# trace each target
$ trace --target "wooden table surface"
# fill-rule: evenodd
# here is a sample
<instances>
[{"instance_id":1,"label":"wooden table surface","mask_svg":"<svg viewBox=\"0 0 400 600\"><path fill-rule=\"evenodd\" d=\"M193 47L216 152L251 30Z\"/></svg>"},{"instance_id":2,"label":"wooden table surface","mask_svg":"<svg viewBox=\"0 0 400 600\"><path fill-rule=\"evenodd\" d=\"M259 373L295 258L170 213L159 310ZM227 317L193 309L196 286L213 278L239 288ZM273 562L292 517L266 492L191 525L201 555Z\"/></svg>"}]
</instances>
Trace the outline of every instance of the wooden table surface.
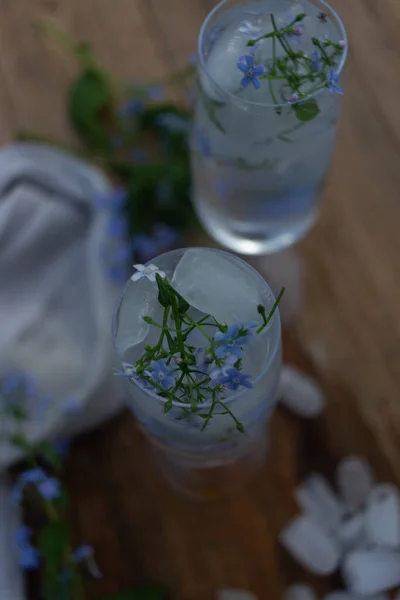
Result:
<instances>
[{"instance_id":1,"label":"wooden table surface","mask_svg":"<svg viewBox=\"0 0 400 600\"><path fill-rule=\"evenodd\" d=\"M218 587L242 587L253 590L262 599L280 599L284 585L308 576L288 558L275 541L277 532L297 510L290 493L304 471L315 467L329 474L339 457L358 451L370 457L380 477L400 481L400 5L398 0L331 0L346 24L350 41L350 54L346 71L344 105L336 154L318 224L298 249L307 269L307 301L301 314L286 335L285 350L288 359L315 373L328 393L329 407L322 419L305 424L280 411L273 418L270 458L257 482L234 500L216 505L195 505L177 498L165 488L148 458L148 451L131 415L123 415L102 429L78 440L67 469L73 497L71 514L77 538L94 545L105 579L87 583L89 600L140 582L162 582L168 584L177 600L209 600ZM159 77L184 64L195 45L201 21L214 3L210 0L0 0L0 140L9 141L16 127L36 128L46 135L71 138L64 110L65 93L75 66L52 49L30 25L37 16L48 16L74 36L92 43L103 64L120 76L131 80ZM312 578L321 592L335 582Z\"/></svg>"}]
</instances>

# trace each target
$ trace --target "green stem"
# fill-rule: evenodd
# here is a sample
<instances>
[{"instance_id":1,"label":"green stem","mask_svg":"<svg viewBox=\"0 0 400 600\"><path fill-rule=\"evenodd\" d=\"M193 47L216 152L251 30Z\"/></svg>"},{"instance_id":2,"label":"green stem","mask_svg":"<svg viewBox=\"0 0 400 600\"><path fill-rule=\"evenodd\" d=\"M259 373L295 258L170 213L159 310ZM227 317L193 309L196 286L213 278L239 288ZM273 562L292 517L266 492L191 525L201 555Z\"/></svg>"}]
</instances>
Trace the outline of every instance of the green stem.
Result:
<instances>
[{"instance_id":1,"label":"green stem","mask_svg":"<svg viewBox=\"0 0 400 600\"><path fill-rule=\"evenodd\" d=\"M255 333L260 334L263 330L268 324L272 318L276 310L285 291L285 288L283 287L280 292L270 312L264 322L258 329Z\"/></svg>"},{"instance_id":2,"label":"green stem","mask_svg":"<svg viewBox=\"0 0 400 600\"><path fill-rule=\"evenodd\" d=\"M230 410L226 405L225 403L220 400L217 400L216 404L220 404L223 407L227 414L229 414L234 421L236 425L236 428L242 433L244 433L244 429L243 425Z\"/></svg>"},{"instance_id":3,"label":"green stem","mask_svg":"<svg viewBox=\"0 0 400 600\"><path fill-rule=\"evenodd\" d=\"M212 392L212 401L209 412L208 413L205 421L202 427L201 426L201 431L204 431L206 428L213 415L213 412L215 408L217 401L217 391L215 388Z\"/></svg>"},{"instance_id":4,"label":"green stem","mask_svg":"<svg viewBox=\"0 0 400 600\"><path fill-rule=\"evenodd\" d=\"M202 334L209 342L211 345L213 341L211 337L205 332L203 328L199 323L199 322L194 321L194 319L187 314L185 314L185 318L189 320L189 321L193 326L193 327L198 329Z\"/></svg>"}]
</instances>

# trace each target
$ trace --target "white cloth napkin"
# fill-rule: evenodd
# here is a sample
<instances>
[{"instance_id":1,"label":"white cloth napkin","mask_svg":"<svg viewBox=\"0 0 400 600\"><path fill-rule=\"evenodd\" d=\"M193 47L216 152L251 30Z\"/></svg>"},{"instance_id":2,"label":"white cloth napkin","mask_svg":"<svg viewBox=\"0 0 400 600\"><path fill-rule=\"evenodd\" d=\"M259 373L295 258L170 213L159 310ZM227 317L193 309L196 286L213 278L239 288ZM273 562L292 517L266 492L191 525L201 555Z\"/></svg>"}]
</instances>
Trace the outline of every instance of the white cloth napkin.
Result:
<instances>
[{"instance_id":1,"label":"white cloth napkin","mask_svg":"<svg viewBox=\"0 0 400 600\"><path fill-rule=\"evenodd\" d=\"M97 424L121 406L123 399L120 381L112 376L113 356L111 333L112 311L121 286L109 282L106 269L108 212L95 208L92 200L109 192L109 185L103 175L90 165L44 145L26 143L13 145L0 151L0 376L10 372L24 372L34 377L37 389L28 406L30 418L25 428L25 435L32 441L65 437ZM9 529L16 529L16 518L10 501L7 483L0 484L0 598L19 600L23 597L19 573L10 562L14 554L7 549L15 543ZM0 472L18 458L18 453L3 438L10 424L0 415Z\"/></svg>"}]
</instances>

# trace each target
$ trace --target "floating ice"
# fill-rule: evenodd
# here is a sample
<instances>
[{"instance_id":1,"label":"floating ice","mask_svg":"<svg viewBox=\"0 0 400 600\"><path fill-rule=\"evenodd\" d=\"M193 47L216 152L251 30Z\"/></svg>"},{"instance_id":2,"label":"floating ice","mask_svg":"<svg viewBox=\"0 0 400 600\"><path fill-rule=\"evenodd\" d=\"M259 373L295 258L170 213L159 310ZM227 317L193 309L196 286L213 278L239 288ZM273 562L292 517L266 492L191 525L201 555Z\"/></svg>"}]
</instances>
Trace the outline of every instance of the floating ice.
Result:
<instances>
[{"instance_id":1,"label":"floating ice","mask_svg":"<svg viewBox=\"0 0 400 600\"><path fill-rule=\"evenodd\" d=\"M400 494L398 488L391 484L381 484L375 486L369 494L365 516L365 524L368 540L373 544L380 546L384 546L396 549L400 549Z\"/></svg>"},{"instance_id":2,"label":"floating ice","mask_svg":"<svg viewBox=\"0 0 400 600\"><path fill-rule=\"evenodd\" d=\"M300 371L294 367L286 365L282 368L279 392L281 404L293 412L300 417L309 418L316 417L324 410L326 402L323 392L315 380Z\"/></svg>"},{"instance_id":3,"label":"floating ice","mask_svg":"<svg viewBox=\"0 0 400 600\"><path fill-rule=\"evenodd\" d=\"M379 549L372 549L370 550L356 550L349 553L346 557L343 564L342 569L343 578L349 590L355 593L363 595L371 595L395 588L400 585L400 553Z\"/></svg>"},{"instance_id":4,"label":"floating ice","mask_svg":"<svg viewBox=\"0 0 400 600\"><path fill-rule=\"evenodd\" d=\"M304 567L311 572L318 575L327 575L332 573L338 568L340 557L340 550L337 542L332 538L308 515L301 515L289 524L280 534L280 541L289 553Z\"/></svg>"},{"instance_id":5,"label":"floating ice","mask_svg":"<svg viewBox=\"0 0 400 600\"><path fill-rule=\"evenodd\" d=\"M355 456L349 456L340 462L337 469L336 477L338 488L345 503L347 508L351 511L357 511L364 506L374 483L374 479L371 467L367 461L363 458Z\"/></svg>"},{"instance_id":6,"label":"floating ice","mask_svg":"<svg viewBox=\"0 0 400 600\"><path fill-rule=\"evenodd\" d=\"M320 527L330 534L337 535L343 511L338 498L330 485L326 479L320 475L316 474L312 474L296 488L295 493L296 500L300 508L320 525Z\"/></svg>"},{"instance_id":7,"label":"floating ice","mask_svg":"<svg viewBox=\"0 0 400 600\"><path fill-rule=\"evenodd\" d=\"M262 295L265 288L262 278L258 279L252 272L237 265L236 259L227 254L217 253L211 249L201 248L193 248L186 251L177 265L171 282L174 288L194 307L204 313L208 313L215 317L218 321L226 323L243 323L257 320L262 322L257 312L257 306L261 303L265 305L266 298Z\"/></svg>"},{"instance_id":8,"label":"floating ice","mask_svg":"<svg viewBox=\"0 0 400 600\"><path fill-rule=\"evenodd\" d=\"M126 353L131 351L145 340L148 335L150 330L150 326L142 320L144 316L151 316L156 322L162 320L163 309L158 302L158 290L156 282L151 282L146 278L142 278L135 282L129 282L117 314L117 323L116 346L117 354L121 360L125 359L129 362L133 362L132 357Z\"/></svg>"},{"instance_id":9,"label":"floating ice","mask_svg":"<svg viewBox=\"0 0 400 600\"><path fill-rule=\"evenodd\" d=\"M297 584L291 586L285 590L283 600L317 600L314 590L310 587L306 585L302 584Z\"/></svg>"}]
</instances>

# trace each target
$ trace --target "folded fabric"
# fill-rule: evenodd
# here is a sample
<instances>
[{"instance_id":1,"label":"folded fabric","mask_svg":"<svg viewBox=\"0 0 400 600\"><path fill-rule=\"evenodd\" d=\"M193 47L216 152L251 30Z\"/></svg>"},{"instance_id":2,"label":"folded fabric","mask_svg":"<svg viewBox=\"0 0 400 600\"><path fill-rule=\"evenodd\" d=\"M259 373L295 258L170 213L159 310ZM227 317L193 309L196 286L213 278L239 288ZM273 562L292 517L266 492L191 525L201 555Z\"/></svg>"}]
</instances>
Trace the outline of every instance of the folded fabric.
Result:
<instances>
[{"instance_id":1,"label":"folded fabric","mask_svg":"<svg viewBox=\"0 0 400 600\"><path fill-rule=\"evenodd\" d=\"M121 406L122 394L119 382L112 375L113 357L110 331L113 307L121 285L111 283L107 275L106 264L108 212L97 208L93 200L110 192L105 176L91 165L41 144L13 144L0 152L0 377L14 377L14 401L24 403L29 415L24 434L31 440L52 439L68 436L98 423ZM0 415L0 470L9 464L19 455L4 438L13 425ZM15 384L20 373L29 376L29 386Z\"/></svg>"}]
</instances>

